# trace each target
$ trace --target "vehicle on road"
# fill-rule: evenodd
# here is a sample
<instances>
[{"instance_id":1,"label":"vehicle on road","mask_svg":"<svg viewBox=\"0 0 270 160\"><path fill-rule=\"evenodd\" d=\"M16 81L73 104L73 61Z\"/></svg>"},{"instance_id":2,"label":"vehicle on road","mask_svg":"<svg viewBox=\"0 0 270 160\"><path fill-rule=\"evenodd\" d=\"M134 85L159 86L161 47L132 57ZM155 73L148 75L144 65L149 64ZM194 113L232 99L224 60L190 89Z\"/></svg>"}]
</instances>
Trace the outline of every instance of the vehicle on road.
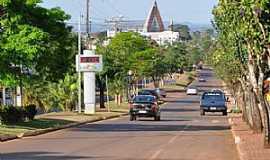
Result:
<instances>
[{"instance_id":1,"label":"vehicle on road","mask_svg":"<svg viewBox=\"0 0 270 160\"><path fill-rule=\"evenodd\" d=\"M157 101L158 100L162 97L161 96L157 91L156 89L143 89L139 91L138 94L139 95L151 95L155 97L156 97Z\"/></svg>"},{"instance_id":2,"label":"vehicle on road","mask_svg":"<svg viewBox=\"0 0 270 160\"><path fill-rule=\"evenodd\" d=\"M223 90L219 89L212 89L211 91L213 92L217 92L222 93L224 94Z\"/></svg>"},{"instance_id":3,"label":"vehicle on road","mask_svg":"<svg viewBox=\"0 0 270 160\"><path fill-rule=\"evenodd\" d=\"M199 82L206 82L206 79L202 78L199 78Z\"/></svg>"},{"instance_id":4,"label":"vehicle on road","mask_svg":"<svg viewBox=\"0 0 270 160\"><path fill-rule=\"evenodd\" d=\"M164 89L156 88L156 90L155 88L156 92L160 98L161 97L166 98L167 94L165 90Z\"/></svg>"},{"instance_id":5,"label":"vehicle on road","mask_svg":"<svg viewBox=\"0 0 270 160\"><path fill-rule=\"evenodd\" d=\"M160 121L161 113L160 108L158 104L158 99L157 101L156 97L149 95L138 95L133 98L132 102L130 102L130 121L133 121L137 119L137 117L154 117L155 122L156 121Z\"/></svg>"},{"instance_id":6,"label":"vehicle on road","mask_svg":"<svg viewBox=\"0 0 270 160\"><path fill-rule=\"evenodd\" d=\"M193 86L191 86L187 88L186 93L188 95L197 95L198 94L198 90L197 87Z\"/></svg>"},{"instance_id":7,"label":"vehicle on road","mask_svg":"<svg viewBox=\"0 0 270 160\"><path fill-rule=\"evenodd\" d=\"M207 92L203 93L202 98L201 96L200 108L200 112L202 116L205 115L205 112L222 112L225 117L227 114L227 110L226 99L225 94L219 91L217 92Z\"/></svg>"}]
</instances>

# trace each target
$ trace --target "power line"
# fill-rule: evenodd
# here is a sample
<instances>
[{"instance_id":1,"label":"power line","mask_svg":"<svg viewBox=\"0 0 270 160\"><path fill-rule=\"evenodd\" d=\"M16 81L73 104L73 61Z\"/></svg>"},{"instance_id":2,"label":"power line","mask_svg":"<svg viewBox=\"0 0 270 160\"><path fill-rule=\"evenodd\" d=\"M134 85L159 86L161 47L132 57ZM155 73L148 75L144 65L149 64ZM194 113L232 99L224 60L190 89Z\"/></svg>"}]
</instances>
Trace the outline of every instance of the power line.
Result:
<instances>
[{"instance_id":1,"label":"power line","mask_svg":"<svg viewBox=\"0 0 270 160\"><path fill-rule=\"evenodd\" d=\"M107 24L103 23L92 23L92 25L106 26L109 26ZM72 22L67 22L64 24L71 25L78 25L78 23ZM81 26L85 26L88 24L85 23L81 23Z\"/></svg>"},{"instance_id":2,"label":"power line","mask_svg":"<svg viewBox=\"0 0 270 160\"><path fill-rule=\"evenodd\" d=\"M110 7L118 14L123 15L123 14L120 10L116 8L114 4L109 0L105 1L108 2L106 4ZM104 0L103 2L105 2Z\"/></svg>"},{"instance_id":3,"label":"power line","mask_svg":"<svg viewBox=\"0 0 270 160\"><path fill-rule=\"evenodd\" d=\"M105 11L98 9L100 8L93 5L92 6L94 12L92 12L98 14L96 15L101 15L103 17L107 17L108 15L108 14L104 12Z\"/></svg>"}]
</instances>

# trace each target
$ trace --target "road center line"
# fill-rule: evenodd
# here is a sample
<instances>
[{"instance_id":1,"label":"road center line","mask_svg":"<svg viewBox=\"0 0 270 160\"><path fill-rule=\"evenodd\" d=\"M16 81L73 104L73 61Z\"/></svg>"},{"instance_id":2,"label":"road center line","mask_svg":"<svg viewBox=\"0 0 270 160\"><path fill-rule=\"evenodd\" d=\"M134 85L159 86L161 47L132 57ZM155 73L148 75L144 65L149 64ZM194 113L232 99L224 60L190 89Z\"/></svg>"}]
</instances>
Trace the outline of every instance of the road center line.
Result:
<instances>
[{"instance_id":1,"label":"road center line","mask_svg":"<svg viewBox=\"0 0 270 160\"><path fill-rule=\"evenodd\" d=\"M172 144L177 138L181 136L180 134L177 135L173 136L168 142L168 143L161 146L160 149L155 152L150 158L150 160L156 159L162 152L163 151L165 150L161 148L163 148L170 144ZM187 125L183 128L184 129L179 132L182 133L186 131L190 126L191 125Z\"/></svg>"},{"instance_id":2,"label":"road center line","mask_svg":"<svg viewBox=\"0 0 270 160\"><path fill-rule=\"evenodd\" d=\"M179 136L180 138L180 134L177 135L170 139L170 142L169 140L168 144L172 144ZM182 133L186 131L190 126L191 125L187 125L183 128L184 129L179 132Z\"/></svg>"},{"instance_id":3,"label":"road center line","mask_svg":"<svg viewBox=\"0 0 270 160\"><path fill-rule=\"evenodd\" d=\"M161 153L163 150L164 149L160 149L154 153L150 158L150 160L156 159Z\"/></svg>"}]
</instances>

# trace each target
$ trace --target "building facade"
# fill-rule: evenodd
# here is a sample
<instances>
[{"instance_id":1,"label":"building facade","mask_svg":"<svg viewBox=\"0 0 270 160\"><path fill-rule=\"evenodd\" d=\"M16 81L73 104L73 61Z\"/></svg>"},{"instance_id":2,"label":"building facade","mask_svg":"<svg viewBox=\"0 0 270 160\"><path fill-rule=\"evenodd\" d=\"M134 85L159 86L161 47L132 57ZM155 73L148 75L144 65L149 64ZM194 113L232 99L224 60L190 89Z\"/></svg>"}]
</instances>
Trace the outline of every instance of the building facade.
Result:
<instances>
[{"instance_id":1,"label":"building facade","mask_svg":"<svg viewBox=\"0 0 270 160\"><path fill-rule=\"evenodd\" d=\"M164 24L158 7L157 2L156 0L155 0L144 23L143 28L141 29L135 28L137 29L132 28L124 29L119 30L122 32L127 32L131 31L140 33L142 35L151 39L155 41L160 45L162 45L171 44L180 40L180 36L179 32L175 32L171 29L169 30L165 30ZM108 30L107 33L107 37L113 37L120 31L118 30ZM170 26L173 26L173 23L171 22Z\"/></svg>"}]
</instances>

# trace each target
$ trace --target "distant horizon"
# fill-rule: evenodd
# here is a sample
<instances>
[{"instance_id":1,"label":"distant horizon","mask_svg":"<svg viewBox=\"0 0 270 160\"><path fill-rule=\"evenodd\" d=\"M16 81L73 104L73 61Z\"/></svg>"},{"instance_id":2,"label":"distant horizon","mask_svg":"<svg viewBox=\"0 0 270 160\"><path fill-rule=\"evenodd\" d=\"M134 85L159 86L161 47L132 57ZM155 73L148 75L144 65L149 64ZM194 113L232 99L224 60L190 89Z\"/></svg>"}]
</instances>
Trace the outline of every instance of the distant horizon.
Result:
<instances>
[{"instance_id":1,"label":"distant horizon","mask_svg":"<svg viewBox=\"0 0 270 160\"><path fill-rule=\"evenodd\" d=\"M182 0L157 0L158 6L161 13L162 18L164 22L169 21L173 19L175 23L189 23L201 25L211 25L211 21L213 18L212 11L213 7L217 4L218 0L203 0L204 2L196 0L188 0L190 1ZM104 24L106 19L115 16L123 15L126 19L131 20L145 20L151 7L153 3L153 0L95 0L91 0L91 14L93 23L99 24ZM85 12L85 0L81 1L77 0L43 0L44 2L40 5L47 8L59 7L63 9L67 14L71 15L69 22L74 23L78 21L79 14Z\"/></svg>"}]
</instances>

